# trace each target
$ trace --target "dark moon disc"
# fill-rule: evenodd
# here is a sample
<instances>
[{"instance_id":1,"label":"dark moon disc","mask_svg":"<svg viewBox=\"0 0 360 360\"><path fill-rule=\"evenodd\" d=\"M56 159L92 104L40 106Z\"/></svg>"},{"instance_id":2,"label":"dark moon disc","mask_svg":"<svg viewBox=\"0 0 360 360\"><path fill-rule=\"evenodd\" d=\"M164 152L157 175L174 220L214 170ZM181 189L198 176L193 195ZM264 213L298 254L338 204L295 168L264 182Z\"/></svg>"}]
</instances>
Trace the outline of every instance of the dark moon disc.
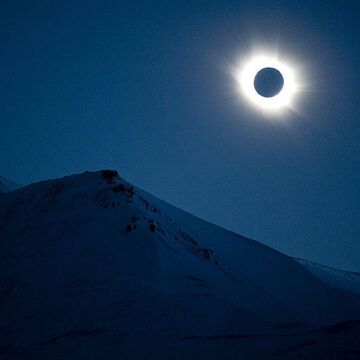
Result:
<instances>
[{"instance_id":1,"label":"dark moon disc","mask_svg":"<svg viewBox=\"0 0 360 360\"><path fill-rule=\"evenodd\" d=\"M268 67L262 69L258 71L254 79L254 85L255 89L259 95L269 98L274 96L278 94L282 90L284 83L284 79L281 73L275 68Z\"/></svg>"}]
</instances>

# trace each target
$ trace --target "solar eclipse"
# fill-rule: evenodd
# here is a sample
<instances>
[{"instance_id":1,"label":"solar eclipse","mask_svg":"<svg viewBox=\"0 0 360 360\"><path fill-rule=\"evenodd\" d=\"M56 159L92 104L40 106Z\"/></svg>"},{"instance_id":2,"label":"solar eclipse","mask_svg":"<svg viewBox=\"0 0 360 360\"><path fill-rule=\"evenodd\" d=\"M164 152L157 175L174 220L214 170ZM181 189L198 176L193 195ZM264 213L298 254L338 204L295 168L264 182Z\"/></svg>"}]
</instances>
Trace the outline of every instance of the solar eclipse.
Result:
<instances>
[{"instance_id":1,"label":"solar eclipse","mask_svg":"<svg viewBox=\"0 0 360 360\"><path fill-rule=\"evenodd\" d=\"M242 95L251 105L265 112L280 112L286 109L291 109L293 104L295 94L299 89L299 81L296 76L294 68L288 63L277 56L267 55L257 55L249 58L235 68L234 75L236 79Z\"/></svg>"}]
</instances>

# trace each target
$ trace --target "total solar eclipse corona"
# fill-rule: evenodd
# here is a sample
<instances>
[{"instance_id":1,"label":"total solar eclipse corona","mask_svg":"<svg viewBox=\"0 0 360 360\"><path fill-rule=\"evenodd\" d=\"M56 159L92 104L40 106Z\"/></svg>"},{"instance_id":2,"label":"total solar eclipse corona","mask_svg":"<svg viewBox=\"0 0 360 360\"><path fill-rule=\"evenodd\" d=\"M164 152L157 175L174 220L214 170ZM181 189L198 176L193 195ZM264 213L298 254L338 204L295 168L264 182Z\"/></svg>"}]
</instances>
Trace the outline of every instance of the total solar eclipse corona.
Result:
<instances>
[{"instance_id":1,"label":"total solar eclipse corona","mask_svg":"<svg viewBox=\"0 0 360 360\"><path fill-rule=\"evenodd\" d=\"M243 97L252 105L256 108L265 112L280 112L284 110L292 108L295 94L299 89L299 82L295 75L294 68L285 61L281 60L277 56L261 55L257 55L249 58L236 67L234 74Z\"/></svg>"},{"instance_id":2,"label":"total solar eclipse corona","mask_svg":"<svg viewBox=\"0 0 360 360\"><path fill-rule=\"evenodd\" d=\"M0 360L319 360L360 360L360 165L360 67L360 1L249 0L187 1L103 1L0 0L0 105Z\"/></svg>"}]
</instances>

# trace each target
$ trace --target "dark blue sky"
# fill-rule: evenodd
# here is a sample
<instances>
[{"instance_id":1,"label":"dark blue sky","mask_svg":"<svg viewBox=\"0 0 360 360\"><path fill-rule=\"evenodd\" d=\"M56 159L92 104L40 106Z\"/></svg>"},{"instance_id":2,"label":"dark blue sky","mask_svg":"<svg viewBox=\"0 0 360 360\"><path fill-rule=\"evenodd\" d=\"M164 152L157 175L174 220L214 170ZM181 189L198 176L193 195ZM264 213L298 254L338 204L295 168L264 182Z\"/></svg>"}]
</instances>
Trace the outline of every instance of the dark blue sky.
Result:
<instances>
[{"instance_id":1,"label":"dark blue sky","mask_svg":"<svg viewBox=\"0 0 360 360\"><path fill-rule=\"evenodd\" d=\"M360 272L360 127L359 123L360 103L360 35L359 6L356 1L147 1L31 1L1 0L0 5L0 76L2 90L0 100L0 174L24 183L95 169L116 168L124 178L177 206L208 220L261 241L289 254ZM289 114L284 121L271 121L245 107L226 68L258 44L279 49L300 64L311 83L311 89L302 96L298 105L299 114Z\"/></svg>"}]
</instances>

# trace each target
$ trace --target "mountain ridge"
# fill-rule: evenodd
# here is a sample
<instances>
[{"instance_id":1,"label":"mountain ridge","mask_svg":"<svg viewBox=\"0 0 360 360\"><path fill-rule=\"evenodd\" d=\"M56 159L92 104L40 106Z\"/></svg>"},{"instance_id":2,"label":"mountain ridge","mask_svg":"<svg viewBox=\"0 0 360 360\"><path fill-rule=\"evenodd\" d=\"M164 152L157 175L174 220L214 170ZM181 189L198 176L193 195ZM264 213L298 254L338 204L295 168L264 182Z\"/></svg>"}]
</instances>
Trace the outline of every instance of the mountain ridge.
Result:
<instances>
[{"instance_id":1,"label":"mountain ridge","mask_svg":"<svg viewBox=\"0 0 360 360\"><path fill-rule=\"evenodd\" d=\"M62 349L74 346L86 357L89 336L97 339L93 345L96 351L104 350L104 342L117 354L131 354L137 342L163 350L168 348L172 355L179 345L179 339L194 339L186 343L190 352L199 350L194 337L201 339L218 339L237 335L288 336L303 336L308 331L360 318L360 298L351 288L331 285L300 262L262 244L197 218L158 199L125 181L114 170L102 170L39 182L6 194L0 201L0 248L2 255L0 298L0 327L13 336L0 337L5 358L13 357L14 353L36 348L34 358L46 358L49 350L53 359L59 355L58 343ZM110 341L117 334L128 334L122 341L126 350L121 350ZM231 353L235 350L222 344L218 349Z\"/></svg>"},{"instance_id":2,"label":"mountain ridge","mask_svg":"<svg viewBox=\"0 0 360 360\"><path fill-rule=\"evenodd\" d=\"M0 193L6 193L21 188L23 185L20 184L8 179L3 176L0 175Z\"/></svg>"}]
</instances>

